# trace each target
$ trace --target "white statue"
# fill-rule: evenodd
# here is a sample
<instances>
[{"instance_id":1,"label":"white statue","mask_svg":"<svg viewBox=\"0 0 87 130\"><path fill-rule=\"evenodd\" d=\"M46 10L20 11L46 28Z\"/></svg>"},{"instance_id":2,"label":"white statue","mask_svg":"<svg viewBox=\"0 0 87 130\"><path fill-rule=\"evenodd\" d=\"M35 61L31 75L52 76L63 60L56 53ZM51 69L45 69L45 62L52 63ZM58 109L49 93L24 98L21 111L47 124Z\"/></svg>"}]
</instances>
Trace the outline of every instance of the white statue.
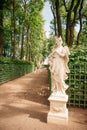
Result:
<instances>
[{"instance_id":1,"label":"white statue","mask_svg":"<svg viewBox=\"0 0 87 130\"><path fill-rule=\"evenodd\" d=\"M70 72L67 64L68 64L69 58L70 57L68 57L70 53L69 52L69 48L66 46L63 47L62 44L63 42L61 37L57 38L59 37L55 37L55 42L56 42L51 54L48 56L48 60L49 68L51 73L52 85L52 92L56 92L58 95L62 95L60 94L64 95L65 94L65 90L69 87L68 86L65 82L66 79L68 78L67 73L68 73Z\"/></svg>"}]
</instances>

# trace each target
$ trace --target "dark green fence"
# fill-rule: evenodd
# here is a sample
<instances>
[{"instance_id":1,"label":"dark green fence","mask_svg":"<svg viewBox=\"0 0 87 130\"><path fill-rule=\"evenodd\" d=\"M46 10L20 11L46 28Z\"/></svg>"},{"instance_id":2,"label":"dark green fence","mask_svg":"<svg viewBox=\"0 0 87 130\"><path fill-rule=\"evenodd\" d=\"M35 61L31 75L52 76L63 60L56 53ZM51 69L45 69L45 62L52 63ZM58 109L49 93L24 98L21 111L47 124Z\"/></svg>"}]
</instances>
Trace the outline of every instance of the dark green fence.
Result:
<instances>
[{"instance_id":1,"label":"dark green fence","mask_svg":"<svg viewBox=\"0 0 87 130\"><path fill-rule=\"evenodd\" d=\"M67 83L69 86L68 90L67 91L68 96L69 94L69 98L68 105L71 106L77 106L87 108L87 63L83 63L85 64L81 64L70 66L70 72L69 77L67 81Z\"/></svg>"},{"instance_id":2,"label":"dark green fence","mask_svg":"<svg viewBox=\"0 0 87 130\"><path fill-rule=\"evenodd\" d=\"M16 78L26 74L33 71L34 69L34 65L30 64L27 63L27 64L22 63L24 64L20 63L0 63L0 84L5 82Z\"/></svg>"},{"instance_id":3,"label":"dark green fence","mask_svg":"<svg viewBox=\"0 0 87 130\"><path fill-rule=\"evenodd\" d=\"M68 106L76 106L80 107L87 108L87 64L85 61L84 64L79 64L75 65L77 64L73 65L69 65L70 70L70 74L68 76L68 80L66 82L69 86L68 90L65 92L68 94L69 98L68 103L67 102ZM52 88L51 77L50 72L48 68L48 67L47 65L49 80L50 92L51 94L51 86Z\"/></svg>"}]
</instances>

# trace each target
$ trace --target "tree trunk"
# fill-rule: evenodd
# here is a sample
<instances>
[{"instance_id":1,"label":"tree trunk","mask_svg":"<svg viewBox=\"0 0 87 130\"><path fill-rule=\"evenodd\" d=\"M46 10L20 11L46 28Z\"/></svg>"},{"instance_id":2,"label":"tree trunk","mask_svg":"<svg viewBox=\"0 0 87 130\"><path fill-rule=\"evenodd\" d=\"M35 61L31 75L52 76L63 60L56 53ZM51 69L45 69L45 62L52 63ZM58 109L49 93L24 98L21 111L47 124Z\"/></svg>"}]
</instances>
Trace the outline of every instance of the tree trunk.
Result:
<instances>
[{"instance_id":1,"label":"tree trunk","mask_svg":"<svg viewBox=\"0 0 87 130\"><path fill-rule=\"evenodd\" d=\"M70 8L67 8L65 0L63 0L64 4L67 14L66 27L66 42L68 46L71 46L73 41L74 35L74 30L73 25L75 24L72 25L71 13L74 5L74 0L71 1L71 3Z\"/></svg>"},{"instance_id":2,"label":"tree trunk","mask_svg":"<svg viewBox=\"0 0 87 130\"><path fill-rule=\"evenodd\" d=\"M27 39L26 50L26 60L30 59L29 58L29 25L27 28L27 35L26 39L27 37L26 41Z\"/></svg>"},{"instance_id":3,"label":"tree trunk","mask_svg":"<svg viewBox=\"0 0 87 130\"><path fill-rule=\"evenodd\" d=\"M27 17L26 14L26 7L27 9L26 5L26 1L23 2L25 2L24 5L24 20L22 30L22 39L21 50L21 54L20 59L22 60L24 56L24 37L25 29L26 17Z\"/></svg>"},{"instance_id":4,"label":"tree trunk","mask_svg":"<svg viewBox=\"0 0 87 130\"><path fill-rule=\"evenodd\" d=\"M79 12L79 17L80 23L80 27L77 37L77 45L81 44L80 43L80 36L82 29L82 13L81 13L83 6L83 1L85 0L82 0Z\"/></svg>"},{"instance_id":5,"label":"tree trunk","mask_svg":"<svg viewBox=\"0 0 87 130\"><path fill-rule=\"evenodd\" d=\"M70 32L70 23L71 13L70 11L67 15L67 16L66 29L66 42L68 46L69 44Z\"/></svg>"},{"instance_id":6,"label":"tree trunk","mask_svg":"<svg viewBox=\"0 0 87 130\"><path fill-rule=\"evenodd\" d=\"M28 59L30 63L31 59L31 33L29 36L29 53L28 51L29 55L29 59Z\"/></svg>"},{"instance_id":7,"label":"tree trunk","mask_svg":"<svg viewBox=\"0 0 87 130\"><path fill-rule=\"evenodd\" d=\"M82 19L80 15L80 27L77 37L77 45L81 44L80 43L80 36L82 29Z\"/></svg>"},{"instance_id":8,"label":"tree trunk","mask_svg":"<svg viewBox=\"0 0 87 130\"><path fill-rule=\"evenodd\" d=\"M57 32L56 25L56 16L53 5L51 7L52 14L53 12L54 22L54 28L55 36L57 36Z\"/></svg>"},{"instance_id":9,"label":"tree trunk","mask_svg":"<svg viewBox=\"0 0 87 130\"><path fill-rule=\"evenodd\" d=\"M3 8L4 0L0 0L0 55L3 55L3 49L4 43L4 39L3 36L4 38L3 29Z\"/></svg>"},{"instance_id":10,"label":"tree trunk","mask_svg":"<svg viewBox=\"0 0 87 130\"><path fill-rule=\"evenodd\" d=\"M11 12L11 16L10 20L11 20L10 33L10 38L11 42L10 55L12 58L13 54L13 28L12 30L13 26L13 12Z\"/></svg>"},{"instance_id":11,"label":"tree trunk","mask_svg":"<svg viewBox=\"0 0 87 130\"><path fill-rule=\"evenodd\" d=\"M23 24L22 33L22 38L21 51L21 55L20 59L22 60L24 56L23 53L25 52L23 52L24 40L24 26Z\"/></svg>"},{"instance_id":12,"label":"tree trunk","mask_svg":"<svg viewBox=\"0 0 87 130\"><path fill-rule=\"evenodd\" d=\"M72 46L74 41L74 27L73 23L70 27L70 33L69 42L68 46Z\"/></svg>"},{"instance_id":13,"label":"tree trunk","mask_svg":"<svg viewBox=\"0 0 87 130\"><path fill-rule=\"evenodd\" d=\"M76 19L77 18L78 10L79 10L79 7L81 3L81 1L78 0L78 1L76 1L76 3L75 3L75 0L73 0L71 1L71 4L69 9L68 10L66 4L65 0L63 0L64 4L67 13L67 23L66 23L66 42L68 46L72 46L74 41L74 27L75 27ZM73 10L73 19L71 18L71 14ZM74 4L75 3L75 4Z\"/></svg>"},{"instance_id":14,"label":"tree trunk","mask_svg":"<svg viewBox=\"0 0 87 130\"><path fill-rule=\"evenodd\" d=\"M14 30L14 34L13 38L14 36L13 47L13 59L15 59L16 55L16 22L15 9L15 0L13 0L13 24Z\"/></svg>"},{"instance_id":15,"label":"tree trunk","mask_svg":"<svg viewBox=\"0 0 87 130\"><path fill-rule=\"evenodd\" d=\"M20 17L18 21L19 25L19 30L18 28L19 33L18 40L18 48L20 46L20 42L21 34L21 26L20 28L21 23L20 22Z\"/></svg>"},{"instance_id":16,"label":"tree trunk","mask_svg":"<svg viewBox=\"0 0 87 130\"><path fill-rule=\"evenodd\" d=\"M58 36L61 36L62 38L62 27L61 22L60 11L59 0L56 0L55 4L56 10L57 23L58 31Z\"/></svg>"},{"instance_id":17,"label":"tree trunk","mask_svg":"<svg viewBox=\"0 0 87 130\"><path fill-rule=\"evenodd\" d=\"M72 23L69 16L68 18L67 16L67 20L66 31L66 42L68 46L72 46L74 41L74 29L75 25L74 24L76 23Z\"/></svg>"}]
</instances>

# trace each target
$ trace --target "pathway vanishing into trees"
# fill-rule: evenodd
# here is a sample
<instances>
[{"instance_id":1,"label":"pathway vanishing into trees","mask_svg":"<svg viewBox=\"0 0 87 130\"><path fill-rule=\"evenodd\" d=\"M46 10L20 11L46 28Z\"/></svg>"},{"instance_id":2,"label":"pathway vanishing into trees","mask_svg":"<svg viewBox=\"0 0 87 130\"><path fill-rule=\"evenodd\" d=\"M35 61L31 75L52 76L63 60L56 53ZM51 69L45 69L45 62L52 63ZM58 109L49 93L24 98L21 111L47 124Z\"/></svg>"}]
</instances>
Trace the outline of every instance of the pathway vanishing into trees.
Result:
<instances>
[{"instance_id":1,"label":"pathway vanishing into trees","mask_svg":"<svg viewBox=\"0 0 87 130\"><path fill-rule=\"evenodd\" d=\"M0 86L0 130L86 130L87 128L87 109L75 108L69 108L69 124L68 126L64 126L52 124L48 124L47 121L47 114L49 110L49 103L47 99L48 99L49 95L49 90L48 79L47 70L45 69L41 69L21 77L12 81L10 81L1 85Z\"/></svg>"}]
</instances>

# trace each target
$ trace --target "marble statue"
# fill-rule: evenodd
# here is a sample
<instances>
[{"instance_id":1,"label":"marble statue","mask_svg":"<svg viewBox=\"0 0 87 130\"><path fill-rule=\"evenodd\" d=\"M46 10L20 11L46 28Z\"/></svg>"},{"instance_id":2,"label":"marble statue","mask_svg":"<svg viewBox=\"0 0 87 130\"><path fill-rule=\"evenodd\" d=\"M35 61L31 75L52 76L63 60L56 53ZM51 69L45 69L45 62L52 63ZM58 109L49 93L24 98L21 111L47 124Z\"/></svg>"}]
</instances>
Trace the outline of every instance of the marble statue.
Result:
<instances>
[{"instance_id":1,"label":"marble statue","mask_svg":"<svg viewBox=\"0 0 87 130\"><path fill-rule=\"evenodd\" d=\"M55 37L55 45L53 49L51 54L48 56L48 60L49 68L51 73L52 85L52 91L53 93L57 93L57 95L63 95L65 94L65 90L69 87L68 86L65 82L66 79L68 78L67 73L71 72L70 71L68 67L69 56L70 52L69 53L69 48L66 46L63 47L63 42L61 37L57 38L59 37Z\"/></svg>"}]
</instances>

